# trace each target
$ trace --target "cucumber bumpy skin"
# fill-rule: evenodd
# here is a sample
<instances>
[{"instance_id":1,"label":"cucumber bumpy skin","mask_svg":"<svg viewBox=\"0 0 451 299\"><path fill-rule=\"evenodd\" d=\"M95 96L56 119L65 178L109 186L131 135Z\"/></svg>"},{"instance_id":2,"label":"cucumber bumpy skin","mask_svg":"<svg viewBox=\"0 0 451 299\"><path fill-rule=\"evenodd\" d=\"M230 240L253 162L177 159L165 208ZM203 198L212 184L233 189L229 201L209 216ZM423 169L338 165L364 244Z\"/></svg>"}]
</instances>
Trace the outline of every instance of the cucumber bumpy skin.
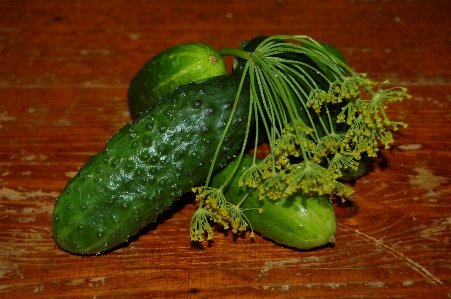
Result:
<instances>
[{"instance_id":1,"label":"cucumber bumpy skin","mask_svg":"<svg viewBox=\"0 0 451 299\"><path fill-rule=\"evenodd\" d=\"M206 180L219 141L233 109L240 78L232 75L225 75L207 79L201 82L181 86L172 94L161 99L158 104L145 112L135 122L126 125L108 141L105 148L86 163L74 178L70 179L55 204L52 220L52 233L58 245L69 252L77 254L97 254L125 242L147 224L155 221L158 215L166 209L183 194ZM249 109L249 90L243 87L236 110L218 155L215 168L223 167L243 145Z\"/></svg>"},{"instance_id":2,"label":"cucumber bumpy skin","mask_svg":"<svg viewBox=\"0 0 451 299\"><path fill-rule=\"evenodd\" d=\"M311 249L335 242L336 220L333 206L329 201L328 196L322 196L316 195L312 197L301 193L296 193L286 198L282 198L275 200L267 199L259 200L258 190L249 189L247 186L237 187L241 176L253 164L253 157L249 155L244 155L237 172L229 186L225 189L224 194L226 201L237 206L247 192L250 192L248 196L239 206L243 212L250 227L263 236L279 244L300 249ZM231 175L239 159L235 159L213 177L212 182L212 187L218 187ZM262 213L257 209L263 209Z\"/></svg>"}]
</instances>

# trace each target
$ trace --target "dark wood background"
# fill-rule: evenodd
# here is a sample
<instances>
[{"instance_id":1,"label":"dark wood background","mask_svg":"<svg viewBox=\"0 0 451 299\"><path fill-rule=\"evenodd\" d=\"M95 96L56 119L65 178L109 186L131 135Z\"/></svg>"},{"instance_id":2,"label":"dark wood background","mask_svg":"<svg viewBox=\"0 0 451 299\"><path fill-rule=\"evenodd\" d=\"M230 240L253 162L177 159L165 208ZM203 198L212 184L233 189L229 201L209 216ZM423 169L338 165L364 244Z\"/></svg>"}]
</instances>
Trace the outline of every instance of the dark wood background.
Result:
<instances>
[{"instance_id":1,"label":"dark wood background","mask_svg":"<svg viewBox=\"0 0 451 299\"><path fill-rule=\"evenodd\" d=\"M344 0L330 1L278 1L246 0L208 1L52 0L40 1L0 0L0 298L447 298L451 297L451 170L451 131L451 1L413 1ZM189 222L196 207L191 199L180 201L155 224L148 227L130 243L105 255L86 257L72 255L58 249L50 233L53 203L65 184L89 158L103 148L105 141L130 119L126 99L127 84L143 63L163 49L181 43L199 41L217 48L238 47L241 41L262 34L304 34L333 44L341 49L352 67L378 81L389 79L392 85L407 86L414 98L389 108L390 116L409 123L409 128L400 130L391 149L382 151L369 173L354 183L359 211L354 217L338 219L336 246L310 251L299 251L279 246L258 236L253 240L217 233L213 243L194 247L189 240Z\"/></svg>"}]
</instances>

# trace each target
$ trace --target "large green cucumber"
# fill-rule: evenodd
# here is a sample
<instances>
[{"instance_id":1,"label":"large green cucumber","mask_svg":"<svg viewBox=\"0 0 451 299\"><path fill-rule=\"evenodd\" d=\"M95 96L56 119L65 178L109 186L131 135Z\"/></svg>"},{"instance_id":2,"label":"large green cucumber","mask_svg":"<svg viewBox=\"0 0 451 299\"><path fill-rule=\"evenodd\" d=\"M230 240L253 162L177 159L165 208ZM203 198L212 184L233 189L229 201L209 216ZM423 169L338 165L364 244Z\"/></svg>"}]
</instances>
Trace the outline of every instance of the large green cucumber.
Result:
<instances>
[{"instance_id":1,"label":"large green cucumber","mask_svg":"<svg viewBox=\"0 0 451 299\"><path fill-rule=\"evenodd\" d=\"M335 242L336 222L334 209L327 196L310 196L299 193L294 194L287 198L281 198L277 200L265 199L260 201L257 190L251 190L245 186L239 188L238 183L241 176L253 163L253 158L249 155L245 155L233 180L224 192L224 196L228 202L237 205L248 191L250 194L239 207L244 210L244 214L252 228L263 236L277 243L300 249L310 249ZM238 161L236 159L230 163L221 171L215 175L212 181L212 187L219 187L232 173L235 166ZM264 209L260 214L258 209Z\"/></svg>"},{"instance_id":2,"label":"large green cucumber","mask_svg":"<svg viewBox=\"0 0 451 299\"><path fill-rule=\"evenodd\" d=\"M159 53L144 64L131 81L127 96L132 119L136 119L140 113L155 105L160 97L165 96L173 92L176 87L208 78L226 74L226 68L225 62L221 55L208 45L201 43L189 43L175 46L167 49Z\"/></svg>"},{"instance_id":3,"label":"large green cucumber","mask_svg":"<svg viewBox=\"0 0 451 299\"><path fill-rule=\"evenodd\" d=\"M86 163L74 178L70 179L55 204L52 222L52 233L59 246L70 252L78 254L97 254L125 242L142 228L151 222L183 194L205 181L219 141L233 109L240 78L232 75L225 75L207 79L201 82L181 86L172 94L161 99L156 106L141 114L140 118L134 122L126 125L108 141L105 148ZM249 91L245 88L242 92L232 121L221 148L215 165L217 170L225 165L243 144L248 119L249 103Z\"/></svg>"}]
</instances>

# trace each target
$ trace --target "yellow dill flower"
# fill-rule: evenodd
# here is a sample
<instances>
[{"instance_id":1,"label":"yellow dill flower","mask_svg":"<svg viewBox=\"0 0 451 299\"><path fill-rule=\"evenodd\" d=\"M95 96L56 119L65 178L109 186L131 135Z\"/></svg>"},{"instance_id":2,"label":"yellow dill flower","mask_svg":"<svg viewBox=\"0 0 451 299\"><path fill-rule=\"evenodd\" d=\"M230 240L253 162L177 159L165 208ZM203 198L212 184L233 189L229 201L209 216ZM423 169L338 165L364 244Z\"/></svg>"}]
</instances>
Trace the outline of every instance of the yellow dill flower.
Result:
<instances>
[{"instance_id":1,"label":"yellow dill flower","mask_svg":"<svg viewBox=\"0 0 451 299\"><path fill-rule=\"evenodd\" d=\"M324 194L331 194L334 189L334 182L333 175L329 170L314 162L309 160L307 160L295 165L291 168L291 172L286 176L291 178L287 187L284 192L284 196L288 196L291 195L299 190L306 194L312 194L316 193L321 195Z\"/></svg>"}]
</instances>

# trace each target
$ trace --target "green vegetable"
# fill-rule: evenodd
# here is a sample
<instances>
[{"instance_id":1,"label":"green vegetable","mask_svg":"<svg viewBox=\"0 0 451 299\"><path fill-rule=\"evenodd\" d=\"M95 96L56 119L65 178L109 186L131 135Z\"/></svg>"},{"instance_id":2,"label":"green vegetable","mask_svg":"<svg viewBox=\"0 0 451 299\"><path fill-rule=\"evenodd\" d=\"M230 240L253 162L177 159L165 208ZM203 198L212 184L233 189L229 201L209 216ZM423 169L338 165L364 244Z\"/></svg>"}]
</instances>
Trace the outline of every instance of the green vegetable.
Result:
<instances>
[{"instance_id":1,"label":"green vegetable","mask_svg":"<svg viewBox=\"0 0 451 299\"><path fill-rule=\"evenodd\" d=\"M145 63L132 80L130 84L127 96L132 119L136 119L141 112L156 104L159 98L167 95L173 92L176 87L190 83L199 81L210 77L222 75L226 74L226 67L224 59L213 49L208 45L201 43L188 43L169 48L161 52Z\"/></svg>"},{"instance_id":2,"label":"green vegetable","mask_svg":"<svg viewBox=\"0 0 451 299\"><path fill-rule=\"evenodd\" d=\"M216 213L223 215L221 222L228 222L234 232L245 230L248 225L255 231L277 243L300 249L310 249L324 245L335 240L336 221L333 207L328 196L322 195L309 196L301 193L295 193L288 197L284 197L274 200L259 200L259 191L246 186L238 187L240 183L240 178L254 163L253 156L245 155L234 177L233 172L238 160L237 158L214 176L211 183L212 187L220 187L223 181L233 176L233 180L225 189L223 194L227 202L225 211ZM220 205L210 200L201 204L214 213L214 208ZM255 160L257 167L264 171L266 161ZM242 222L243 218L248 223Z\"/></svg>"},{"instance_id":3,"label":"green vegetable","mask_svg":"<svg viewBox=\"0 0 451 299\"><path fill-rule=\"evenodd\" d=\"M108 142L106 148L90 160L68 184L55 204L52 232L59 245L70 252L84 254L99 253L126 241L193 186L200 206L193 216L190 229L192 240L202 240L204 232L213 237L209 221L214 221L237 232L246 227L246 201L251 203L249 209L254 207L253 201L245 197L235 204L233 192L237 178L241 187L248 188L251 199L257 191L259 200L279 202L284 204L261 203L269 212L263 212L255 223L261 225L261 233L278 242L300 247L316 246L332 238L334 230L330 221L307 234L307 240L296 241L288 232L299 219L291 217L278 218L271 210L284 209L285 216L301 211L298 205L284 206L292 201L300 201L307 210L315 213L324 217L327 213L321 207L328 209L325 199L331 197L353 199L354 191L338 180L354 178L367 170L362 157L376 157L381 143L387 148L393 141L392 131L408 125L390 119L386 113L387 105L410 97L404 87L385 87L389 82L376 83L351 69L333 49L306 36L280 35L251 41L240 49L220 49L218 55L234 55L239 63L234 68L234 75L214 77L196 83L180 86L169 96L160 98L158 104L143 112L138 120L126 126ZM269 144L270 154L257 164L256 156L248 168L240 169L238 162L230 167L228 175L211 182L212 174L224 167L236 154L241 160L248 144L258 145L258 138L263 135ZM135 91L145 93L149 91L145 86L136 86ZM164 73L160 66L155 71Z\"/></svg>"},{"instance_id":4,"label":"green vegetable","mask_svg":"<svg viewBox=\"0 0 451 299\"><path fill-rule=\"evenodd\" d=\"M326 65L314 55L309 56L302 53L283 52L277 54L277 59L289 59L304 64L299 66L308 75L318 88L326 92L329 90L331 84L323 76L327 76L327 79L334 80L333 75ZM351 167L341 168L341 175L339 179L345 181L355 180L365 174L370 164L370 159L366 154L361 159L357 159L355 167ZM311 117L313 120L312 126L315 128L315 133L321 138L328 134L327 130L323 130L320 123L327 123L329 117L326 113L309 115L308 111L299 105L300 103L296 102L296 109L303 121L307 123ZM247 51L254 51L260 43L264 42L270 36L260 36L251 40L242 42L240 49ZM318 42L326 51L340 60L340 61L345 62L344 56L334 45L322 42ZM333 105L324 102L322 106L327 107L329 114L337 116L345 105L336 103ZM247 62L245 59L235 58L234 65L234 74L242 75L244 69ZM335 132L341 134L346 132L350 127L345 123L329 122ZM302 46L312 51L318 51L311 45L304 43ZM260 133L259 140L263 141L267 141L267 137L264 133ZM304 90L309 93L314 89L304 85ZM285 43L282 39L277 41L281 43Z\"/></svg>"},{"instance_id":5,"label":"green vegetable","mask_svg":"<svg viewBox=\"0 0 451 299\"><path fill-rule=\"evenodd\" d=\"M342 58L329 46L319 43L307 36L280 35L269 37L260 37L242 44L241 49L222 49L218 51L220 55L235 55L234 73L243 77L250 84L251 112L255 117L255 127L247 127L248 131L256 130L255 148L258 144L257 139L263 134L269 144L270 153L264 160L264 167L254 162L240 177L240 183L250 188L257 189L261 200L278 200L300 194L314 198L325 195L345 200L353 199L354 191L338 180L342 179L354 179L366 171L365 161L361 161L362 157L376 157L379 150L379 142L387 147L394 141L392 131L408 126L401 122L392 121L385 112L387 105L411 97L403 87L385 87L389 82L376 83L367 79L365 74L358 74L346 64ZM227 214L228 203L232 200L225 197L224 191L234 180L239 167L235 167L233 174L214 186L208 184L195 188L200 205L193 217L191 228L192 240L199 240L205 231L211 239L212 230L205 218L235 229L232 223L245 223L245 218L242 213ZM283 225L283 220L267 219ZM212 202L216 205L212 208L206 204ZM225 216L233 221L223 221Z\"/></svg>"},{"instance_id":6,"label":"green vegetable","mask_svg":"<svg viewBox=\"0 0 451 299\"><path fill-rule=\"evenodd\" d=\"M240 87L240 77L226 75L210 78L198 83L193 83L178 87L174 93L161 99L156 106L141 114L140 118L134 122L126 125L108 141L105 148L85 164L75 177L70 180L55 203L52 221L52 233L57 243L64 249L70 252L80 254L96 254L114 247L126 241L149 223L155 221L158 215L166 209L183 194L195 186L207 181L213 157L217 156L213 170L223 167L243 145L247 127L250 123L249 112L249 92L247 87ZM221 141L222 146L216 151L216 145ZM241 96L236 98L238 92Z\"/></svg>"}]
</instances>

